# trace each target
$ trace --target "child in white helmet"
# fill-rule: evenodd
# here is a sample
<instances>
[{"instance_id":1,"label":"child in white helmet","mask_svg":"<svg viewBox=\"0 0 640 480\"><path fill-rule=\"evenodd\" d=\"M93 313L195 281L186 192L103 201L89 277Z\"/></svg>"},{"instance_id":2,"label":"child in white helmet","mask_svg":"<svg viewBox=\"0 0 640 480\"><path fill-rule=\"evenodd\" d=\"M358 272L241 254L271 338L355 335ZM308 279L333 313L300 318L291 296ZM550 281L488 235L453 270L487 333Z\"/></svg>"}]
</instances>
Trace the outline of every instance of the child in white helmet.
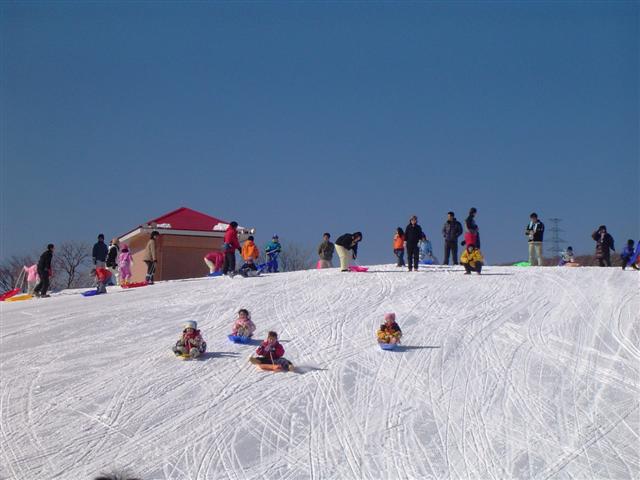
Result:
<instances>
[{"instance_id":1,"label":"child in white helmet","mask_svg":"<svg viewBox=\"0 0 640 480\"><path fill-rule=\"evenodd\" d=\"M206 344L197 328L197 321L186 321L183 325L183 331L181 336L178 340L173 348L173 351L176 356L181 356L193 358L196 358L206 351Z\"/></svg>"}]
</instances>

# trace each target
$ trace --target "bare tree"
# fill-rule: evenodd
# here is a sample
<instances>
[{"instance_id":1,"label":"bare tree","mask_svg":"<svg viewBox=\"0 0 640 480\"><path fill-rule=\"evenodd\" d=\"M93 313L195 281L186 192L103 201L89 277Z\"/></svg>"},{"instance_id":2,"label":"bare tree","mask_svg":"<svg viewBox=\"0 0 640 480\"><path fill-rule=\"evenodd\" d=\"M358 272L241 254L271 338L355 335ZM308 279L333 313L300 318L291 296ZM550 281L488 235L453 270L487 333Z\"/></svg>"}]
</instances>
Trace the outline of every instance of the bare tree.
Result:
<instances>
[{"instance_id":1,"label":"bare tree","mask_svg":"<svg viewBox=\"0 0 640 480\"><path fill-rule=\"evenodd\" d=\"M54 280L56 285L61 288L74 288L86 286L88 277L87 273L90 258L91 246L84 242L72 241L68 241L61 244L55 248L53 259Z\"/></svg>"},{"instance_id":2,"label":"bare tree","mask_svg":"<svg viewBox=\"0 0 640 480\"><path fill-rule=\"evenodd\" d=\"M310 248L304 247L294 243L284 242L282 245L282 252L279 258L280 270L284 272L289 271L305 270L313 268L314 263L312 251Z\"/></svg>"},{"instance_id":3,"label":"bare tree","mask_svg":"<svg viewBox=\"0 0 640 480\"><path fill-rule=\"evenodd\" d=\"M36 263L37 256L34 254L29 255L14 255L4 260L0 264L0 293L15 288L16 286L21 287L21 285L17 285L18 280L23 271L23 266L30 266Z\"/></svg>"}]
</instances>

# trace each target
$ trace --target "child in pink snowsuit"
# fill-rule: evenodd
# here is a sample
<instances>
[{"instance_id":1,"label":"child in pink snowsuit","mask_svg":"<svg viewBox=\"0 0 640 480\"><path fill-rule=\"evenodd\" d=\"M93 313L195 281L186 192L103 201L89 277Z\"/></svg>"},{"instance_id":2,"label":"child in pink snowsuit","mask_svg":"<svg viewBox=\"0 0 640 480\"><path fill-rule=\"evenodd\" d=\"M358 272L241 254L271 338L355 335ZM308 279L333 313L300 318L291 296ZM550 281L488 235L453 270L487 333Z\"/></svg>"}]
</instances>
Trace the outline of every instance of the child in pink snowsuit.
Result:
<instances>
[{"instance_id":1,"label":"child in pink snowsuit","mask_svg":"<svg viewBox=\"0 0 640 480\"><path fill-rule=\"evenodd\" d=\"M256 328L255 324L251 321L250 313L245 309L240 309L238 313L238 317L235 322L232 328L232 335L237 336L247 337L251 337L254 332Z\"/></svg>"},{"instance_id":2,"label":"child in pink snowsuit","mask_svg":"<svg viewBox=\"0 0 640 480\"><path fill-rule=\"evenodd\" d=\"M33 295L35 286L39 281L39 277L37 273L37 263L29 267L23 265L23 268L27 276L28 294Z\"/></svg>"},{"instance_id":3,"label":"child in pink snowsuit","mask_svg":"<svg viewBox=\"0 0 640 480\"><path fill-rule=\"evenodd\" d=\"M131 265L133 262L131 253L129 252L128 245L124 244L121 247L121 251L118 258L118 262L120 278L120 284L127 284L132 276L131 271Z\"/></svg>"}]
</instances>

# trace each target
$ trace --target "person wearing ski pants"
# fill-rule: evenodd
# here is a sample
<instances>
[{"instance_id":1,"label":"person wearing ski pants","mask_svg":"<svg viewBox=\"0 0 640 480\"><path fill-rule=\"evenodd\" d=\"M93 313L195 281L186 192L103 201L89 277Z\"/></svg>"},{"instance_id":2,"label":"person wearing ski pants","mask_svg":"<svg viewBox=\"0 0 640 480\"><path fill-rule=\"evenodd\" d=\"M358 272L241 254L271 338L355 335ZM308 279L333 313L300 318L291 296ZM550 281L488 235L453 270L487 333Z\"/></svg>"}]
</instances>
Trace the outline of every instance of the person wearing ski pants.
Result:
<instances>
[{"instance_id":1,"label":"person wearing ski pants","mask_svg":"<svg viewBox=\"0 0 640 480\"><path fill-rule=\"evenodd\" d=\"M423 235L422 227L417 222L417 216L413 215L410 219L409 223L405 229L405 242L407 254L407 265L409 271L418 270L419 260L419 249L418 244Z\"/></svg>"},{"instance_id":2,"label":"person wearing ski pants","mask_svg":"<svg viewBox=\"0 0 640 480\"><path fill-rule=\"evenodd\" d=\"M346 272L349 271L350 261L351 256L354 260L357 258L358 244L362 239L362 232L356 232L352 234L346 233L339 237L334 244L336 252L340 260L340 267L342 272ZM353 253L349 253L350 249Z\"/></svg>"}]
</instances>

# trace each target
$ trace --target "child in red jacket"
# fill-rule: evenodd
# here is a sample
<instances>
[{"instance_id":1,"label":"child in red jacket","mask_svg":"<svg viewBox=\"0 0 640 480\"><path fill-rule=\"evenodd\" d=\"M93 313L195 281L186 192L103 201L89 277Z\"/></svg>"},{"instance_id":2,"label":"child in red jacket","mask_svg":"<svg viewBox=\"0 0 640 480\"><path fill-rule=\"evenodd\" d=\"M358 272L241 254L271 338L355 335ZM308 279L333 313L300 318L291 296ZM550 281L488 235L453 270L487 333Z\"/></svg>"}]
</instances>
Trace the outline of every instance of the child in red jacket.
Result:
<instances>
[{"instance_id":1,"label":"child in red jacket","mask_svg":"<svg viewBox=\"0 0 640 480\"><path fill-rule=\"evenodd\" d=\"M294 371L294 366L290 361L283 357L285 352L284 348L278 341L277 332L271 331L268 334L267 339L257 348L256 352L260 357L251 357L249 362L256 364L266 364L279 365L283 370Z\"/></svg>"},{"instance_id":2,"label":"child in red jacket","mask_svg":"<svg viewBox=\"0 0 640 480\"><path fill-rule=\"evenodd\" d=\"M188 321L183 324L184 329L181 336L173 347L173 351L176 356L187 356L192 358L196 358L206 351L206 344L197 328L197 321Z\"/></svg>"},{"instance_id":3,"label":"child in red jacket","mask_svg":"<svg viewBox=\"0 0 640 480\"><path fill-rule=\"evenodd\" d=\"M106 285L109 280L112 276L111 272L107 268L103 267L98 267L93 269L91 273L95 274L97 286L97 293L100 294L107 293L106 289Z\"/></svg>"}]
</instances>

